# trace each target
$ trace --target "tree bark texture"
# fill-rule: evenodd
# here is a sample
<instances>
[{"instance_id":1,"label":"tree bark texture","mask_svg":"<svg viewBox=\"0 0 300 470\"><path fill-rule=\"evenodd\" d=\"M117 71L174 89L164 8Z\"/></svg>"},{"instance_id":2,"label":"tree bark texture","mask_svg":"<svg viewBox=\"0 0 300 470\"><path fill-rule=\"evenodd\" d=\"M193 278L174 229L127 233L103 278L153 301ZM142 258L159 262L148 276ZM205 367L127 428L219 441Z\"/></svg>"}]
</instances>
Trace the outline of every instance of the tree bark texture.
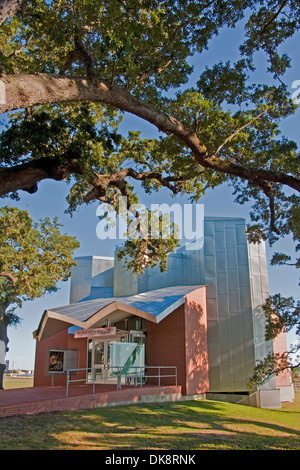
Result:
<instances>
[{"instance_id":1,"label":"tree bark texture","mask_svg":"<svg viewBox=\"0 0 300 470\"><path fill-rule=\"evenodd\" d=\"M5 360L6 354L8 350L7 346L9 341L7 335L7 325L5 321L6 320L2 318L1 320L0 318L0 390L4 389L3 388L3 378L5 367Z\"/></svg>"},{"instance_id":2,"label":"tree bark texture","mask_svg":"<svg viewBox=\"0 0 300 470\"><path fill-rule=\"evenodd\" d=\"M22 3L25 3L24 0L0 0L0 24L1 24L8 18L12 18L21 7Z\"/></svg>"},{"instance_id":3,"label":"tree bark texture","mask_svg":"<svg viewBox=\"0 0 300 470\"><path fill-rule=\"evenodd\" d=\"M13 167L0 169L0 195L3 196L11 192L15 192L19 190L23 190L32 193L37 192L37 183L45 179L52 179L57 181L61 181L69 176L73 170L72 163L61 164L56 158L41 158L30 162L18 165Z\"/></svg>"}]
</instances>

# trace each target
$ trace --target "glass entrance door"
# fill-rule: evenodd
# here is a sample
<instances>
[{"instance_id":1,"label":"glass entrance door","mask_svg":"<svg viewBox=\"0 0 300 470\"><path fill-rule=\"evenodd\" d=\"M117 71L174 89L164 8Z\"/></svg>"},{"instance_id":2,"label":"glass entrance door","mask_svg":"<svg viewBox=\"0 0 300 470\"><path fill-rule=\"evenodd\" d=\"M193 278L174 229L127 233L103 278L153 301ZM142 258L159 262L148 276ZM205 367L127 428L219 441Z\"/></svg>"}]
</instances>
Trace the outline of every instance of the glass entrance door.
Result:
<instances>
[{"instance_id":1,"label":"glass entrance door","mask_svg":"<svg viewBox=\"0 0 300 470\"><path fill-rule=\"evenodd\" d=\"M117 383L118 371L121 375L122 379L126 381L126 376L135 377L144 375L145 359L145 335L135 332L131 332L131 342L123 341L127 339L126 336L116 336L109 338L93 338L91 344L91 374L92 380L102 379L98 383Z\"/></svg>"},{"instance_id":2,"label":"glass entrance door","mask_svg":"<svg viewBox=\"0 0 300 470\"><path fill-rule=\"evenodd\" d=\"M92 379L101 379L101 383L112 383L114 382L111 378L113 374L110 368L110 349L109 345L110 341L106 339L93 339L92 348Z\"/></svg>"}]
</instances>

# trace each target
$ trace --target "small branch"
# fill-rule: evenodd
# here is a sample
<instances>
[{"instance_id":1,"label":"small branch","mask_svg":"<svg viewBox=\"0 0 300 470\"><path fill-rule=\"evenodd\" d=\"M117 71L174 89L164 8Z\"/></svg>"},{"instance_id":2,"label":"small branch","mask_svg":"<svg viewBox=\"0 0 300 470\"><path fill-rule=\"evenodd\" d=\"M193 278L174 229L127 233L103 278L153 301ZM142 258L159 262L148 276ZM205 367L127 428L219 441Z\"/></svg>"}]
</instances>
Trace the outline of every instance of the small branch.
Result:
<instances>
[{"instance_id":1,"label":"small branch","mask_svg":"<svg viewBox=\"0 0 300 470\"><path fill-rule=\"evenodd\" d=\"M147 71L140 73L138 77L139 81L143 82L148 78L153 75L162 73L171 63L173 59L174 58L170 58L163 66L156 66L147 70Z\"/></svg>"},{"instance_id":2,"label":"small branch","mask_svg":"<svg viewBox=\"0 0 300 470\"><path fill-rule=\"evenodd\" d=\"M7 277L10 281L13 287L16 283L16 279L12 276L13 275L7 272L0 272L0 277Z\"/></svg>"},{"instance_id":3,"label":"small branch","mask_svg":"<svg viewBox=\"0 0 300 470\"><path fill-rule=\"evenodd\" d=\"M66 71L70 70L73 64L76 60L78 60L83 63L83 59L79 51L75 50L73 50L69 52L65 62L62 68L60 69L59 74L61 75L65 74Z\"/></svg>"},{"instance_id":4,"label":"small branch","mask_svg":"<svg viewBox=\"0 0 300 470\"><path fill-rule=\"evenodd\" d=\"M272 184L268 184L264 183L259 185L266 196L269 200L270 218L270 222L269 229L270 231L275 233L280 236L280 231L277 229L276 224L275 200L274 193L273 195L272 188Z\"/></svg>"},{"instance_id":5,"label":"small branch","mask_svg":"<svg viewBox=\"0 0 300 470\"><path fill-rule=\"evenodd\" d=\"M269 27L271 23L275 21L275 20L279 15L283 9L288 3L289 0L285 0L278 10L268 22L263 28L260 34L263 35L268 27Z\"/></svg>"},{"instance_id":6,"label":"small branch","mask_svg":"<svg viewBox=\"0 0 300 470\"><path fill-rule=\"evenodd\" d=\"M88 77L92 77L95 76L95 71L93 59L90 55L85 49L82 43L79 33L76 32L74 38L75 49L69 52L65 63L59 73L62 75L68 70L70 70L73 63L77 60L84 64Z\"/></svg>"},{"instance_id":7,"label":"small branch","mask_svg":"<svg viewBox=\"0 0 300 470\"><path fill-rule=\"evenodd\" d=\"M267 111L268 110L264 110L264 111L260 113L256 116L250 121L239 128L232 134L228 137L227 137L225 141L220 145L215 153L216 156L222 148L239 133L247 127L251 125L252 125L252 123L261 118Z\"/></svg>"},{"instance_id":8,"label":"small branch","mask_svg":"<svg viewBox=\"0 0 300 470\"><path fill-rule=\"evenodd\" d=\"M78 33L76 33L74 38L75 48L80 54L82 58L82 60L86 67L87 75L87 76L91 77L95 76L95 72L93 59L90 55L85 49L83 45L80 37Z\"/></svg>"}]
</instances>

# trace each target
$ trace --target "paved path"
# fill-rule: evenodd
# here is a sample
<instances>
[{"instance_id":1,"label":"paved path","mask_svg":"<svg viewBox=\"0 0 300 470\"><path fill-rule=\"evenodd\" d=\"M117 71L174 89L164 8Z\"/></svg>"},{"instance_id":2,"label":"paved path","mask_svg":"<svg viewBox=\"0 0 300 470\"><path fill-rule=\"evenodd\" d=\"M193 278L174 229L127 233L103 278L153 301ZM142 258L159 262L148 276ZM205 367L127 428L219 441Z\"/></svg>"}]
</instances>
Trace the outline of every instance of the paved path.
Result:
<instances>
[{"instance_id":1,"label":"paved path","mask_svg":"<svg viewBox=\"0 0 300 470\"><path fill-rule=\"evenodd\" d=\"M36 387L0 390L0 419L9 416L40 413L56 411L61 411L87 409L99 406L106 406L110 404L126 404L137 403L141 401L146 402L177 400L181 398L181 386L153 386L149 385L141 387L137 386L123 385L119 391L115 385L107 385L103 384L95 386L95 393L93 393L93 386L88 384L69 386L68 398L66 394L66 386Z\"/></svg>"},{"instance_id":2,"label":"paved path","mask_svg":"<svg viewBox=\"0 0 300 470\"><path fill-rule=\"evenodd\" d=\"M37 402L47 400L62 398L66 398L66 386L50 386L48 387L36 387L20 388L4 390L0 390L0 406L17 405L17 404ZM93 390L92 385L88 385L84 384L84 385L69 386L69 397L93 394ZM107 393L116 391L116 385L108 385L103 384L95 386L95 393Z\"/></svg>"}]
</instances>

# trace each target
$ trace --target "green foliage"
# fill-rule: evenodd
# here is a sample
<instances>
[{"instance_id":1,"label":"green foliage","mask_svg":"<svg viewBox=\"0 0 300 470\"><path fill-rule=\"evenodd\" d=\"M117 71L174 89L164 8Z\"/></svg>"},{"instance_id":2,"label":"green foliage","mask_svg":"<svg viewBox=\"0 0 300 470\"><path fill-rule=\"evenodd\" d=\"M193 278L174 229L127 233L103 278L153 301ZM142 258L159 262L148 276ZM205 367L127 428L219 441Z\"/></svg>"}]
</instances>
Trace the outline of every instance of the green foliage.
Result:
<instances>
[{"instance_id":1,"label":"green foliage","mask_svg":"<svg viewBox=\"0 0 300 470\"><path fill-rule=\"evenodd\" d=\"M279 294L277 294L269 297L263 307L265 314L267 322L266 327L266 339L268 340L273 339L277 336L283 331L289 331L296 326L296 334L300 334L300 301L296 302L292 297L283 297Z\"/></svg>"},{"instance_id":2,"label":"green foliage","mask_svg":"<svg viewBox=\"0 0 300 470\"><path fill-rule=\"evenodd\" d=\"M132 222L129 215L129 222L128 239L125 241L124 246L117 251L117 256L118 260L123 260L126 267L131 270L134 275L142 274L149 266L152 270L155 266L159 265L161 273L167 270L167 255L179 246L179 227L171 219L169 214L158 214L157 211L151 211L145 210L146 213L133 211L135 218Z\"/></svg>"},{"instance_id":3,"label":"green foliage","mask_svg":"<svg viewBox=\"0 0 300 470\"><path fill-rule=\"evenodd\" d=\"M16 113L11 116L10 124L1 134L0 162L2 167L33 161L42 157L49 158L58 158L61 164L72 161L77 162L81 166L86 165L91 171L94 165L100 166L102 162L101 158L105 153L113 151L114 142L120 139L115 130L116 124L113 113L110 114L100 106L92 104L75 104L71 105L62 105L44 106ZM97 129L97 123L101 123L101 128ZM74 163L74 170L77 168Z\"/></svg>"},{"instance_id":4,"label":"green foliage","mask_svg":"<svg viewBox=\"0 0 300 470\"><path fill-rule=\"evenodd\" d=\"M287 355L288 354L278 354L268 353L266 357L261 360L257 361L257 363L254 369L253 375L249 381L248 386L251 387L256 384L261 385L272 376L275 374L277 376L285 370L292 368Z\"/></svg>"},{"instance_id":5,"label":"green foliage","mask_svg":"<svg viewBox=\"0 0 300 470\"><path fill-rule=\"evenodd\" d=\"M288 332L295 328L295 332L299 337L300 331L300 301L296 301L291 297L284 297L279 294L276 294L269 297L263 306L264 313L266 318L266 324L265 337L266 341L272 341L279 335L284 332ZM299 366L299 358L297 355L299 352L300 344L291 347L291 349L282 353L270 353L264 358L258 361L255 367L253 375L249 383L250 386L254 384L262 384L273 375L278 375L287 369L292 370L296 370Z\"/></svg>"},{"instance_id":6,"label":"green foliage","mask_svg":"<svg viewBox=\"0 0 300 470\"><path fill-rule=\"evenodd\" d=\"M18 319L14 314L16 307L20 307L24 301L36 299L46 293L57 291L57 282L67 280L75 263L72 256L74 251L79 245L75 238L59 232L61 226L56 218L51 222L48 217L34 224L27 211L5 206L0 209L0 272L10 274L14 279L14 283L5 276L0 276L0 320L5 319L7 324L17 323Z\"/></svg>"}]
</instances>

